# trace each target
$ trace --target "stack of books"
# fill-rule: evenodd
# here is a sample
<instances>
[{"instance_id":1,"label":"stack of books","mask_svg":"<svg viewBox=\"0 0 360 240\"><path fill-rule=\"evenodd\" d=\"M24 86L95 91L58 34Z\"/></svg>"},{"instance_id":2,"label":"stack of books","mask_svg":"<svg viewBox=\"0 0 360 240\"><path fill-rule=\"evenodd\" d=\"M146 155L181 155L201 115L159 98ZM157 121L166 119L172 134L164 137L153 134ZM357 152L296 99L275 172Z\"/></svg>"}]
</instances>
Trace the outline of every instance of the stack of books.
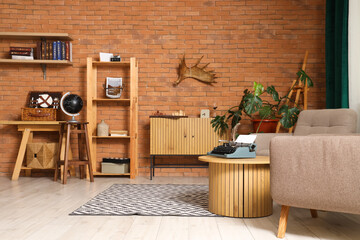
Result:
<instances>
[{"instance_id":1,"label":"stack of books","mask_svg":"<svg viewBox=\"0 0 360 240\"><path fill-rule=\"evenodd\" d=\"M33 48L27 47L10 47L10 54L12 59L30 60L34 60L33 51L34 51Z\"/></svg>"},{"instance_id":2,"label":"stack of books","mask_svg":"<svg viewBox=\"0 0 360 240\"><path fill-rule=\"evenodd\" d=\"M128 131L124 130L111 130L110 132L110 136L128 136Z\"/></svg>"}]
</instances>

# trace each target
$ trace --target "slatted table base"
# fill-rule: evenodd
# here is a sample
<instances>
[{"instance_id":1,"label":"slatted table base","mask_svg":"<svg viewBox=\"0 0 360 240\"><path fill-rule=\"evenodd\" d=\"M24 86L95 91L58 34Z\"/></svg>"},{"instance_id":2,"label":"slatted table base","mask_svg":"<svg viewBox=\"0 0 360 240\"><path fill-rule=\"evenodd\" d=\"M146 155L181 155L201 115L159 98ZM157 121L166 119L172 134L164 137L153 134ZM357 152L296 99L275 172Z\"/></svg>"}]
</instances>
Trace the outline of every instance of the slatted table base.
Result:
<instances>
[{"instance_id":1,"label":"slatted table base","mask_svg":"<svg viewBox=\"0 0 360 240\"><path fill-rule=\"evenodd\" d=\"M242 164L220 163L213 163L209 162L209 211L215 214L232 217L242 217L246 218L267 216L272 214L272 200L270 194L270 173L269 164Z\"/></svg>"}]
</instances>

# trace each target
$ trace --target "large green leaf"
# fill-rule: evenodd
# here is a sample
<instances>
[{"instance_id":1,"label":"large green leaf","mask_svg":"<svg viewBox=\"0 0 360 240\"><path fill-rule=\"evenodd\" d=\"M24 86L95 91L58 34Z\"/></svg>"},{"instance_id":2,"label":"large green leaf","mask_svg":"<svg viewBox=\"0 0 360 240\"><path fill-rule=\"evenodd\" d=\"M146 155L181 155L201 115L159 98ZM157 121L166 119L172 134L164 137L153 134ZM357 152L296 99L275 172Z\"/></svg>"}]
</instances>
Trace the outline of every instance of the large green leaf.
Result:
<instances>
[{"instance_id":1,"label":"large green leaf","mask_svg":"<svg viewBox=\"0 0 360 240\"><path fill-rule=\"evenodd\" d=\"M222 135L227 132L225 131L228 129L228 125L225 120L226 115L221 115L223 116L216 116L211 122L212 126L214 129L214 131L220 133L220 135Z\"/></svg>"},{"instance_id":2,"label":"large green leaf","mask_svg":"<svg viewBox=\"0 0 360 240\"><path fill-rule=\"evenodd\" d=\"M260 96L264 91L264 86L260 83L256 83L258 82L254 81L254 88L253 86L254 91L254 95L256 96Z\"/></svg>"},{"instance_id":3,"label":"large green leaf","mask_svg":"<svg viewBox=\"0 0 360 240\"><path fill-rule=\"evenodd\" d=\"M226 121L232 117L234 116L235 112L233 111L228 111L228 114L230 115L227 116L225 121Z\"/></svg>"},{"instance_id":4,"label":"large green leaf","mask_svg":"<svg viewBox=\"0 0 360 240\"><path fill-rule=\"evenodd\" d=\"M250 93L251 94L248 94L244 100L245 100L245 109L246 113L251 114L252 114L258 111L262 105L262 99L259 97L255 95Z\"/></svg>"},{"instance_id":5,"label":"large green leaf","mask_svg":"<svg viewBox=\"0 0 360 240\"><path fill-rule=\"evenodd\" d=\"M280 108L279 112L282 116L280 123L286 128L290 128L294 126L297 121L299 112L300 112L298 108L294 107L289 109L289 107L288 105L284 105Z\"/></svg>"},{"instance_id":6,"label":"large green leaf","mask_svg":"<svg viewBox=\"0 0 360 240\"><path fill-rule=\"evenodd\" d=\"M274 118L274 114L273 109L268 105L264 105L266 106L262 106L259 111L259 115L261 119L265 119Z\"/></svg>"},{"instance_id":7,"label":"large green leaf","mask_svg":"<svg viewBox=\"0 0 360 240\"><path fill-rule=\"evenodd\" d=\"M301 83L302 81L304 85L305 84L305 80L306 82L308 87L313 87L313 83L312 79L308 76L304 70L300 69L297 73L297 75L300 79Z\"/></svg>"},{"instance_id":8,"label":"large green leaf","mask_svg":"<svg viewBox=\"0 0 360 240\"><path fill-rule=\"evenodd\" d=\"M272 96L273 100L278 102L279 101L280 101L278 92L276 91L274 86L272 85L268 87L266 91L268 93Z\"/></svg>"}]
</instances>

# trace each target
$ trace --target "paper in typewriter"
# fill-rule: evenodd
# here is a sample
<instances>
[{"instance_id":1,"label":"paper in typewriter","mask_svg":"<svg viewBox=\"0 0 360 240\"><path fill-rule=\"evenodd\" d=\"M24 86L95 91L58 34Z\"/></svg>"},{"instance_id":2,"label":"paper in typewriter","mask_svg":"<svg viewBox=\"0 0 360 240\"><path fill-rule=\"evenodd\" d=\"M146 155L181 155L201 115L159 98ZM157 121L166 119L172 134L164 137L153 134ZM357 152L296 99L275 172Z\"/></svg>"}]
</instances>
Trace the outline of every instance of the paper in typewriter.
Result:
<instances>
[{"instance_id":1,"label":"paper in typewriter","mask_svg":"<svg viewBox=\"0 0 360 240\"><path fill-rule=\"evenodd\" d=\"M255 139L256 139L257 135L239 135L236 140L235 142L238 143L246 143L251 144L249 143L254 143Z\"/></svg>"}]
</instances>

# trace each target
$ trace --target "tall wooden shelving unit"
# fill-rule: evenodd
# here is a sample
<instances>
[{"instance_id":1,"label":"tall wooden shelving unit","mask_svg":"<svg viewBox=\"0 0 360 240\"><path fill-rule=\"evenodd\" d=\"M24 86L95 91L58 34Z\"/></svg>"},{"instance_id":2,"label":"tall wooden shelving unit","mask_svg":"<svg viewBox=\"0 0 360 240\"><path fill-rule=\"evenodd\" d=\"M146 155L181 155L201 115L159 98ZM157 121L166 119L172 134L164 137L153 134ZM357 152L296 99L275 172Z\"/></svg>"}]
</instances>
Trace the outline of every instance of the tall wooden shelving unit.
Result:
<instances>
[{"instance_id":1,"label":"tall wooden shelving unit","mask_svg":"<svg viewBox=\"0 0 360 240\"><path fill-rule=\"evenodd\" d=\"M87 59L87 120L89 123L89 135L91 148L92 166L94 171L94 175L110 175L114 176L119 175L129 175L132 179L136 177L138 173L138 64L135 58L130 58L130 62L106 62L94 61L90 56ZM108 139L109 141L121 138L125 141L129 139L130 143L129 149L130 165L130 173L118 174L109 174L96 171L96 163L97 139ZM100 102L104 103L111 102L121 102L128 107L130 113L129 116L129 136L109 136L103 137L96 136L97 120L97 104ZM98 68L106 68L109 67L115 67L129 69L130 71L130 85L125 88L130 90L129 97L127 100L122 98L118 99L102 98L97 96L97 76Z\"/></svg>"}]
</instances>

